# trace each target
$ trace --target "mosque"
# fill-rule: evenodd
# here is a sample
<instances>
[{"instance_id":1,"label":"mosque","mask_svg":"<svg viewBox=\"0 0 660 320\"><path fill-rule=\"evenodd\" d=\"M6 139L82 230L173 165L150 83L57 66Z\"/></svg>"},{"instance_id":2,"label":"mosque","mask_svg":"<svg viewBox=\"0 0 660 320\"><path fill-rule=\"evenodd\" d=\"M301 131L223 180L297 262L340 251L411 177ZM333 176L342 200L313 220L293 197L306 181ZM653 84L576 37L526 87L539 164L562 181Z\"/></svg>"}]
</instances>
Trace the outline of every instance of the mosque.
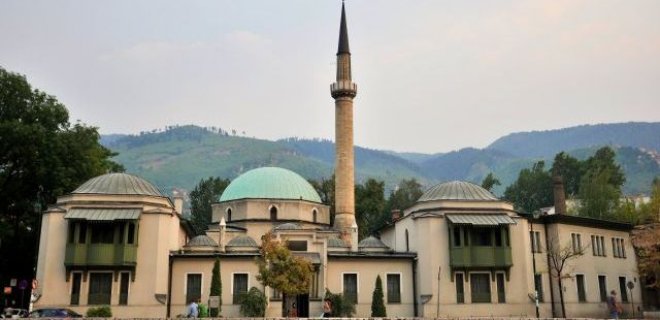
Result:
<instances>
[{"instance_id":1,"label":"mosque","mask_svg":"<svg viewBox=\"0 0 660 320\"><path fill-rule=\"evenodd\" d=\"M109 305L116 318L154 318L173 317L183 313L187 302L196 299L208 302L214 261L221 260L222 317L241 317L237 297L255 286L268 297L266 317L281 317L289 302L277 291L262 285L257 279L258 268L255 262L262 235L271 232L274 237L285 240L292 253L311 262L314 272L308 293L295 298L297 317L314 317L321 314L323 297L326 291L341 293L356 304L356 317L368 317L377 275L382 279L387 314L391 317L601 317L606 315L605 298L611 290L616 290L628 311L636 307L630 301L641 301L635 255L630 240L630 225L564 215L560 210L554 215L532 216L515 211L513 206L473 183L457 181L442 183L429 188L413 206L406 209L375 236L358 241L354 197L353 102L358 87L352 80L346 13L342 4L336 79L330 86L336 113L335 224L330 224L329 206L323 204L316 190L300 175L282 168L264 167L248 171L233 180L213 206L212 221L205 235L194 236L182 216L183 199L166 197L147 180L129 174L113 173L92 178L67 195L61 197L43 213L37 269L38 290L35 307L65 307L83 313L92 306ZM559 247L579 254L558 274L552 264L553 249Z\"/></svg>"}]
</instances>

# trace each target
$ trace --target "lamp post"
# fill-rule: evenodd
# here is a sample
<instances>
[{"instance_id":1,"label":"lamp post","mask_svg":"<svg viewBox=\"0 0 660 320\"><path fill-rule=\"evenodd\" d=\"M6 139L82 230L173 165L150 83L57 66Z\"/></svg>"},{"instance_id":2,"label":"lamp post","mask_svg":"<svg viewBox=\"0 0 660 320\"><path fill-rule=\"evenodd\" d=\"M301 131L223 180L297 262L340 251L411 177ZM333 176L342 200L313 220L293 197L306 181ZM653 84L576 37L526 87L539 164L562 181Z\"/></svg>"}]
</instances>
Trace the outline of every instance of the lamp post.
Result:
<instances>
[{"instance_id":1,"label":"lamp post","mask_svg":"<svg viewBox=\"0 0 660 320\"><path fill-rule=\"evenodd\" d=\"M532 262L533 272L534 294L535 310L536 318L540 318L539 309L539 302L538 287L536 281L536 273L535 250L535 246L539 246L538 245L535 240L534 229L533 230L534 221L540 217L540 211L537 210L532 213L532 218L533 218L530 222L530 240L531 246Z\"/></svg>"}]
</instances>

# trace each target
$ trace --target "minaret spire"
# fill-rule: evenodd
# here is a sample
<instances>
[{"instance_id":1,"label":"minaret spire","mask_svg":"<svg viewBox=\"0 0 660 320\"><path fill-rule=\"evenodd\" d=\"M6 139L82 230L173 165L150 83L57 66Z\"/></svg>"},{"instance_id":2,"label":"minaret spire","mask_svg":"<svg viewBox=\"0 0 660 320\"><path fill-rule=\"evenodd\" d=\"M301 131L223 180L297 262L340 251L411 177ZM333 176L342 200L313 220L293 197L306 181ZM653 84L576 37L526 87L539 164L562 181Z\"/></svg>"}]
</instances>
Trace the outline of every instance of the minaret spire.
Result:
<instances>
[{"instance_id":1,"label":"minaret spire","mask_svg":"<svg viewBox=\"0 0 660 320\"><path fill-rule=\"evenodd\" d=\"M331 94L335 101L335 131L336 137L335 141L336 147L335 178L335 213L334 228L341 231L342 238L346 243L350 243L352 250L357 250L356 238L352 236L358 232L355 222L354 179L354 156L353 133L353 99L357 93L357 85L352 82L351 69L351 56L349 47L345 8L343 1L342 7L337 58L337 73L335 83L331 84Z\"/></svg>"}]
</instances>

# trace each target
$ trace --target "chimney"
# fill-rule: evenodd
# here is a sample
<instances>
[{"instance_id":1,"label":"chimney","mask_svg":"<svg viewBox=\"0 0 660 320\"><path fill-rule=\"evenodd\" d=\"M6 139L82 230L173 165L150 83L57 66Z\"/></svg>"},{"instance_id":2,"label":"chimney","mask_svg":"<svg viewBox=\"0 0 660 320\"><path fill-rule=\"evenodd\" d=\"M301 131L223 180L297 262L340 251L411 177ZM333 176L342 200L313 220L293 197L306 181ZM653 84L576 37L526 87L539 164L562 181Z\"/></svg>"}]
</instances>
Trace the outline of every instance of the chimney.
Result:
<instances>
[{"instance_id":1,"label":"chimney","mask_svg":"<svg viewBox=\"0 0 660 320\"><path fill-rule=\"evenodd\" d=\"M399 209L392 209L391 212L391 217L392 221L395 221L401 218L401 210Z\"/></svg>"},{"instance_id":2,"label":"chimney","mask_svg":"<svg viewBox=\"0 0 660 320\"><path fill-rule=\"evenodd\" d=\"M552 179L553 183L554 202L555 214L566 214L566 205L565 194L562 176L554 171L553 173Z\"/></svg>"},{"instance_id":3,"label":"chimney","mask_svg":"<svg viewBox=\"0 0 660 320\"><path fill-rule=\"evenodd\" d=\"M174 198L174 207L176 212L181 215L183 214L183 196L178 193L175 193Z\"/></svg>"}]
</instances>

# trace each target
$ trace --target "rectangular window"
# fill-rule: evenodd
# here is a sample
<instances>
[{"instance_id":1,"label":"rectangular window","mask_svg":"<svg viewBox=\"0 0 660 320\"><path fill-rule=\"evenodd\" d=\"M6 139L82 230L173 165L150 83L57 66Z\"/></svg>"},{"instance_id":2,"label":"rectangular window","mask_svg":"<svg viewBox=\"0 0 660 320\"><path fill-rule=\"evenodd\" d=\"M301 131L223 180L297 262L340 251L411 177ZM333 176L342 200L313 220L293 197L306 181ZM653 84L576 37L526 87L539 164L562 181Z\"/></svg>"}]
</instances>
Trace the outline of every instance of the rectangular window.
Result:
<instances>
[{"instance_id":1,"label":"rectangular window","mask_svg":"<svg viewBox=\"0 0 660 320\"><path fill-rule=\"evenodd\" d=\"M186 305L192 301L197 301L201 297L202 287L201 289L202 283L202 274L187 274L186 287Z\"/></svg>"},{"instance_id":2,"label":"rectangular window","mask_svg":"<svg viewBox=\"0 0 660 320\"><path fill-rule=\"evenodd\" d=\"M69 222L68 227L68 237L67 242L70 243L74 243L75 237L75 226L76 224L72 222Z\"/></svg>"},{"instance_id":3,"label":"rectangular window","mask_svg":"<svg viewBox=\"0 0 660 320\"><path fill-rule=\"evenodd\" d=\"M572 238L572 246L573 252L577 254L581 252L582 251L581 236L581 235L576 233L573 233L571 234Z\"/></svg>"},{"instance_id":4,"label":"rectangular window","mask_svg":"<svg viewBox=\"0 0 660 320\"><path fill-rule=\"evenodd\" d=\"M581 302L587 302L586 298L585 283L584 275L576 275L576 283L577 287L578 301Z\"/></svg>"},{"instance_id":5,"label":"rectangular window","mask_svg":"<svg viewBox=\"0 0 660 320\"><path fill-rule=\"evenodd\" d=\"M624 239L620 239L620 243L622 255L622 258L626 258L627 256L626 257L625 244Z\"/></svg>"},{"instance_id":6,"label":"rectangular window","mask_svg":"<svg viewBox=\"0 0 660 320\"><path fill-rule=\"evenodd\" d=\"M122 225L119 225L119 237L117 243L119 244L123 244L124 242L125 225L124 224L120 224Z\"/></svg>"},{"instance_id":7,"label":"rectangular window","mask_svg":"<svg viewBox=\"0 0 660 320\"><path fill-rule=\"evenodd\" d=\"M474 246L492 246L492 242L491 233L492 229L488 228L473 228L471 234L472 235L471 244Z\"/></svg>"},{"instance_id":8,"label":"rectangular window","mask_svg":"<svg viewBox=\"0 0 660 320\"><path fill-rule=\"evenodd\" d=\"M535 288L538 296L538 300L539 302L543 302L544 300L544 296L542 282L542 275L540 274L535 274L534 279Z\"/></svg>"},{"instance_id":9,"label":"rectangular window","mask_svg":"<svg viewBox=\"0 0 660 320\"><path fill-rule=\"evenodd\" d=\"M530 236L532 248L532 252L536 253L540 253L541 251L541 245L540 236L540 232L536 231L530 231Z\"/></svg>"},{"instance_id":10,"label":"rectangular window","mask_svg":"<svg viewBox=\"0 0 660 320\"><path fill-rule=\"evenodd\" d=\"M503 246L502 245L502 229L495 229L494 231L495 241L495 245L499 247Z\"/></svg>"},{"instance_id":11,"label":"rectangular window","mask_svg":"<svg viewBox=\"0 0 660 320\"><path fill-rule=\"evenodd\" d=\"M456 273L455 277L456 289L457 303L461 304L465 302L464 299L464 277L463 273Z\"/></svg>"},{"instance_id":12,"label":"rectangular window","mask_svg":"<svg viewBox=\"0 0 660 320\"><path fill-rule=\"evenodd\" d=\"M461 232L460 228L453 228L453 235L454 243L454 247L460 247L461 245Z\"/></svg>"},{"instance_id":13,"label":"rectangular window","mask_svg":"<svg viewBox=\"0 0 660 320\"><path fill-rule=\"evenodd\" d=\"M71 299L70 304L73 305L79 305L82 277L82 273L78 272L71 273L73 278L72 280Z\"/></svg>"},{"instance_id":14,"label":"rectangular window","mask_svg":"<svg viewBox=\"0 0 660 320\"><path fill-rule=\"evenodd\" d=\"M626 258L624 243L624 239L620 238L612 238L612 248L613 256L617 258Z\"/></svg>"},{"instance_id":15,"label":"rectangular window","mask_svg":"<svg viewBox=\"0 0 660 320\"><path fill-rule=\"evenodd\" d=\"M343 293L344 297L355 304L358 302L358 291L357 274L343 274Z\"/></svg>"},{"instance_id":16,"label":"rectangular window","mask_svg":"<svg viewBox=\"0 0 660 320\"><path fill-rule=\"evenodd\" d=\"M316 269L315 270L312 274L311 282L310 287L310 298L314 298L315 299L319 298L319 292L318 294L319 288L319 271L320 270Z\"/></svg>"},{"instance_id":17,"label":"rectangular window","mask_svg":"<svg viewBox=\"0 0 660 320\"><path fill-rule=\"evenodd\" d=\"M87 229L87 224L83 222L84 223L80 223L79 237L78 242L80 244L84 244L86 243Z\"/></svg>"},{"instance_id":18,"label":"rectangular window","mask_svg":"<svg viewBox=\"0 0 660 320\"><path fill-rule=\"evenodd\" d=\"M472 303L490 303L491 301L490 274L470 274L471 290L471 298Z\"/></svg>"},{"instance_id":19,"label":"rectangular window","mask_svg":"<svg viewBox=\"0 0 660 320\"><path fill-rule=\"evenodd\" d=\"M303 252L307 251L307 241L287 241L287 248L291 251L296 251Z\"/></svg>"},{"instance_id":20,"label":"rectangular window","mask_svg":"<svg viewBox=\"0 0 660 320\"><path fill-rule=\"evenodd\" d=\"M606 250L605 245L604 236L595 236L591 235L592 241L592 247L593 255L596 256L606 256Z\"/></svg>"},{"instance_id":21,"label":"rectangular window","mask_svg":"<svg viewBox=\"0 0 660 320\"><path fill-rule=\"evenodd\" d=\"M505 303L506 301L505 288L505 279L504 274L500 273L496 274L497 289L498 299L498 303Z\"/></svg>"},{"instance_id":22,"label":"rectangular window","mask_svg":"<svg viewBox=\"0 0 660 320\"><path fill-rule=\"evenodd\" d=\"M135 224L133 223L129 223L128 226L127 243L130 244L134 244L135 242Z\"/></svg>"},{"instance_id":23,"label":"rectangular window","mask_svg":"<svg viewBox=\"0 0 660 320\"><path fill-rule=\"evenodd\" d=\"M114 241L114 227L112 224L104 223L96 224L92 225L91 230L91 243L98 244L96 243L108 244L112 244Z\"/></svg>"},{"instance_id":24,"label":"rectangular window","mask_svg":"<svg viewBox=\"0 0 660 320\"><path fill-rule=\"evenodd\" d=\"M387 274L387 303L401 303L400 274Z\"/></svg>"},{"instance_id":25,"label":"rectangular window","mask_svg":"<svg viewBox=\"0 0 660 320\"><path fill-rule=\"evenodd\" d=\"M628 298L626 282L626 278L624 277L619 277L619 284L620 288L621 300L623 302L628 302Z\"/></svg>"},{"instance_id":26,"label":"rectangular window","mask_svg":"<svg viewBox=\"0 0 660 320\"><path fill-rule=\"evenodd\" d=\"M126 272L122 272L120 275L120 286L119 301L119 305L127 305L128 303L129 281L130 277L130 273Z\"/></svg>"},{"instance_id":27,"label":"rectangular window","mask_svg":"<svg viewBox=\"0 0 660 320\"><path fill-rule=\"evenodd\" d=\"M90 273L89 291L88 302L89 305L109 305L111 301L112 277L112 273Z\"/></svg>"},{"instance_id":28,"label":"rectangular window","mask_svg":"<svg viewBox=\"0 0 660 320\"><path fill-rule=\"evenodd\" d=\"M239 304L241 299L241 295L242 295L248 292L248 274L244 273L237 273L233 275L233 290L232 294L233 298L232 304Z\"/></svg>"},{"instance_id":29,"label":"rectangular window","mask_svg":"<svg viewBox=\"0 0 660 320\"><path fill-rule=\"evenodd\" d=\"M605 302L607 301L607 293L606 280L606 276L598 276L599 289L600 295L600 301Z\"/></svg>"},{"instance_id":30,"label":"rectangular window","mask_svg":"<svg viewBox=\"0 0 660 320\"><path fill-rule=\"evenodd\" d=\"M591 237L592 253L595 257L597 255L596 248L596 244L595 237L593 234Z\"/></svg>"}]
</instances>

